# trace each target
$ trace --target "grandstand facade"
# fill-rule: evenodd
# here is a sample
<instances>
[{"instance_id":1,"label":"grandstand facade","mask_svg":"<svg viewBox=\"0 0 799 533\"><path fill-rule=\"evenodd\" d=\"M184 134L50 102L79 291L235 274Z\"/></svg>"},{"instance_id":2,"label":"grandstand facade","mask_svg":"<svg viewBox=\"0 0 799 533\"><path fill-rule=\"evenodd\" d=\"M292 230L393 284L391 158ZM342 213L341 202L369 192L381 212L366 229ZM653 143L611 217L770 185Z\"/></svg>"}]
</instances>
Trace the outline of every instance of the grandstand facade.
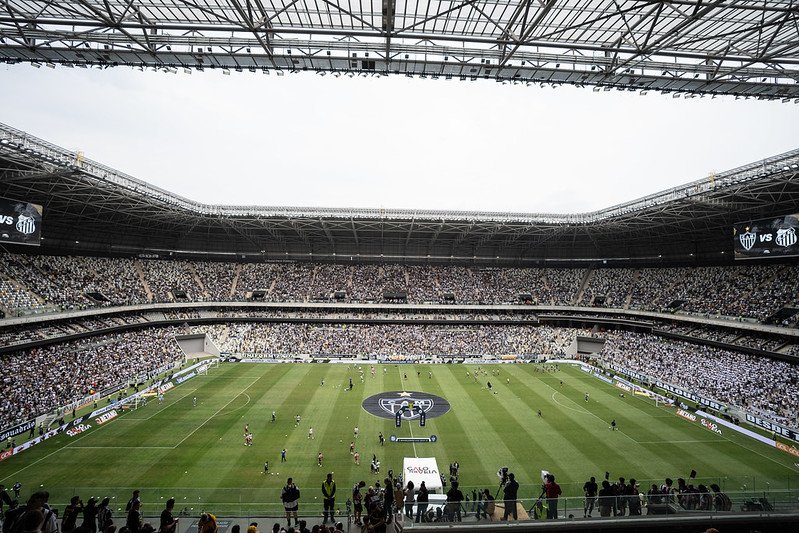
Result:
<instances>
[{"instance_id":1,"label":"grandstand facade","mask_svg":"<svg viewBox=\"0 0 799 533\"><path fill-rule=\"evenodd\" d=\"M785 153L629 202L589 213L559 214L425 211L390 209L363 209L205 205L179 196L10 127L0 126L0 196L44 205L45 233L41 251L56 254L90 254L248 261L300 261L398 263L536 267L551 263L571 264L607 261L618 265L711 264L732 263L733 224L799 211L799 150Z\"/></svg>"}]
</instances>

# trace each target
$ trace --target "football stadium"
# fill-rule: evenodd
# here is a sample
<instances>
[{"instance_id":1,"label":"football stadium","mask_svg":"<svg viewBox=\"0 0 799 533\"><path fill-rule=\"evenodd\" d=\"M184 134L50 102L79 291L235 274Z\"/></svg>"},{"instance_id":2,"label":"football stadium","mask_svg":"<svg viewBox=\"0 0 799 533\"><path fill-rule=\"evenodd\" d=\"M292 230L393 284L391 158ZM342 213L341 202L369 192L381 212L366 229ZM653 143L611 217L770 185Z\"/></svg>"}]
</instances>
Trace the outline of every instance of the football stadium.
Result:
<instances>
[{"instance_id":1,"label":"football stadium","mask_svg":"<svg viewBox=\"0 0 799 533\"><path fill-rule=\"evenodd\" d=\"M11 124L0 123L0 485L1 533L259 533L392 533L453 527L469 532L510 527L527 531L794 531L799 524L799 149L763 154L741 166L691 176L672 187L590 211L553 213L381 207L364 208L205 203ZM799 102L799 8L793 2L489 1L396 3L287 2L42 2L5 2L0 18L0 60L6 80L27 68L75 69L193 74L209 71L273 83L279 78L412 78L411 83L498 83L496 90L563 88L591 93L620 92L680 99L739 99L791 109Z\"/></svg>"}]
</instances>

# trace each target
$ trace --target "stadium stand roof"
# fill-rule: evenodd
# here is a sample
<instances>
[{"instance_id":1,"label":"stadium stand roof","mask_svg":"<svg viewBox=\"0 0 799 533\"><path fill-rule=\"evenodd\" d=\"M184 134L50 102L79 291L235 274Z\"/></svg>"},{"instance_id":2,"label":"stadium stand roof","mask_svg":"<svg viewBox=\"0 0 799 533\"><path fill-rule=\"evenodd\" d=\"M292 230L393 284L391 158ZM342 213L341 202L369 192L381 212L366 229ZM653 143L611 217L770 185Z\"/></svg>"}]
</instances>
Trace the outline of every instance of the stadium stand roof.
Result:
<instances>
[{"instance_id":1,"label":"stadium stand roof","mask_svg":"<svg viewBox=\"0 0 799 533\"><path fill-rule=\"evenodd\" d=\"M632 201L594 212L574 214L547 214L414 210L236 206L208 205L186 199L5 125L0 125L0 196L44 205L42 252L52 253L141 254L176 256L203 256L220 259L408 262L532 266L550 261L592 261L712 263L732 261L732 224L799 211L799 149Z\"/></svg>"},{"instance_id":2,"label":"stadium stand roof","mask_svg":"<svg viewBox=\"0 0 799 533\"><path fill-rule=\"evenodd\" d=\"M676 0L664 3L645 0L544 0L520 2L513 0L418 1L402 3L391 0L307 3L295 0L222 2L198 0L128 1L63 1L19 0L5 3L0 18L0 61L102 68L121 65L174 71L213 68L283 73L307 71L337 75L400 75L467 80L490 79L508 83L569 84L609 89L674 92L688 96L728 94L799 102L799 6L792 0Z\"/></svg>"}]
</instances>

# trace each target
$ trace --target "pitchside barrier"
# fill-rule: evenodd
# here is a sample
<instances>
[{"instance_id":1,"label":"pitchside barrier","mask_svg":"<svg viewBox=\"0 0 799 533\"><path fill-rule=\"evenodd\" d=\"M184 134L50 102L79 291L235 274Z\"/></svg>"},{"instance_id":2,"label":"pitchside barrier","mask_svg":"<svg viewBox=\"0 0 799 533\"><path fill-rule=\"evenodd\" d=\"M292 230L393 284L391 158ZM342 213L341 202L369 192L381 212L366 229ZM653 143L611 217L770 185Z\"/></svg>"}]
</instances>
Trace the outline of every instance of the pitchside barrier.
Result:
<instances>
[{"instance_id":1,"label":"pitchside barrier","mask_svg":"<svg viewBox=\"0 0 799 533\"><path fill-rule=\"evenodd\" d=\"M268 526L285 516L278 489L253 488L221 489L165 488L140 488L144 521L156 524L168 498L176 499L174 514L187 520L196 519L202 512L210 512L219 517L246 517L258 521L256 517L269 518ZM718 514L743 513L786 513L799 515L799 489L771 490L766 486L761 490L746 489L726 492L732 503L731 511ZM50 506L62 512L72 496L79 496L84 502L93 497L99 500L109 496L115 524L124 523L125 507L134 489L104 487L66 489L44 486L50 493ZM541 513L546 513L546 499L539 499L541 487L521 486L519 494L527 496L518 500L517 511L520 520L536 520ZM323 508L321 493L315 485L311 488L300 487L302 494L299 505L299 515L311 524L321 522ZM676 500L651 502L642 497L642 516L706 514L715 514L713 510L691 510L680 507ZM582 497L560 497L557 505L559 518L583 519L586 498ZM342 483L340 494L336 499L336 518L346 524L352 509L347 504L349 490L343 490L347 483ZM461 503L461 521L477 522L476 516L479 503L471 500ZM445 505L432 501L428 509L433 511L434 524L447 522ZM500 520L504 510L501 490L495 502L495 508L489 520ZM595 500L591 519L600 519L600 500ZM471 495L472 487L461 487L464 495ZM417 510L414 504L414 516Z\"/></svg>"}]
</instances>

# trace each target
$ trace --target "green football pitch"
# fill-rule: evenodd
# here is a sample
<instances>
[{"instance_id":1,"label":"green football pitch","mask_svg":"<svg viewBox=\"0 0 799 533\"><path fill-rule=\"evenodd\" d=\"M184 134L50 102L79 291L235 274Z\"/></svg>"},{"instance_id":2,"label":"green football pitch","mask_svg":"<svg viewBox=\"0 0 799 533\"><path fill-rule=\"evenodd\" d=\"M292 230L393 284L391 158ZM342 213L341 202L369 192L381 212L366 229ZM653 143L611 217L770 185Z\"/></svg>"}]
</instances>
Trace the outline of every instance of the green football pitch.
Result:
<instances>
[{"instance_id":1,"label":"green football pitch","mask_svg":"<svg viewBox=\"0 0 799 533\"><path fill-rule=\"evenodd\" d=\"M91 429L73 437L62 434L0 463L0 482L8 486L19 480L25 495L41 486L51 492L51 503L62 509L72 495L115 498L116 509L123 507L133 488L141 489L146 513L158 513L165 498L176 497L178 508L194 515L202 510L231 515L280 514L279 492L289 476L300 486L303 512L321 508L320 486L326 472L333 472L341 494L336 505L342 508L350 487L361 479L372 485L390 470L400 473L404 457L435 457L444 474L453 460L460 464L460 485L466 496L474 489L489 488L493 494L498 487L497 469L507 465L521 484L520 498L536 498L540 492L540 470L554 472L566 496L580 496L582 484L592 475L601 480L607 470L612 478L638 478L642 490L667 478L687 477L692 468L699 474L695 483L717 483L729 493L787 490L798 486L796 458L724 428L720 435L675 415L673 407L656 406L652 400L628 394L567 364L552 372L542 372L540 364L484 366L477 380L471 376L477 367L462 365L378 365L372 378L369 363L361 363L365 378L362 384L356 364L268 364L224 363L168 391L162 404L154 400L101 426L90 420ZM425 428L416 421L406 421L397 429L393 419L376 417L362 408L363 399L384 391L404 391L432 393L447 399L452 409L442 416L427 419ZM391 437L438 437L435 442L390 442ZM356 466L349 448L353 439L363 460ZM373 454L381 461L381 474L369 473ZM243 444L245 423L253 435L253 446ZM324 466L317 466L317 453L324 452ZM378 443L379 431L387 437L384 447ZM610 420L617 420L618 431L609 430ZM287 461L281 463L280 452L285 447ZM308 438L309 426L314 428L314 440ZM299 427L294 426L297 413L302 417ZM353 379L353 391L347 390L349 377ZM485 389L490 379L494 391ZM354 439L356 425L361 433Z\"/></svg>"}]
</instances>

